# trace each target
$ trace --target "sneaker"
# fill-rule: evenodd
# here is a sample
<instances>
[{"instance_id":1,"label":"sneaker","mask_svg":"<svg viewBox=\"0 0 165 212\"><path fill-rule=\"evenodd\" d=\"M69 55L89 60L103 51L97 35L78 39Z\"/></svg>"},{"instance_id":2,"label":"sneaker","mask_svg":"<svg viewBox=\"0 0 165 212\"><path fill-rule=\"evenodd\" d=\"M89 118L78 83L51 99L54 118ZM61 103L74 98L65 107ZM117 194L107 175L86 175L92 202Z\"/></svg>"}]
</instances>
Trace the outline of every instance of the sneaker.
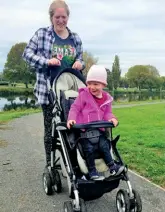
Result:
<instances>
[{"instance_id":1,"label":"sneaker","mask_svg":"<svg viewBox=\"0 0 165 212\"><path fill-rule=\"evenodd\" d=\"M89 176L91 180L103 180L106 178L104 176L100 176L98 172L96 170L92 170L94 171L89 172Z\"/></svg>"},{"instance_id":2,"label":"sneaker","mask_svg":"<svg viewBox=\"0 0 165 212\"><path fill-rule=\"evenodd\" d=\"M124 166L121 166L117 164L115 164L111 166L110 169L110 174L111 176L115 176L119 175L123 172L124 168Z\"/></svg>"}]
</instances>

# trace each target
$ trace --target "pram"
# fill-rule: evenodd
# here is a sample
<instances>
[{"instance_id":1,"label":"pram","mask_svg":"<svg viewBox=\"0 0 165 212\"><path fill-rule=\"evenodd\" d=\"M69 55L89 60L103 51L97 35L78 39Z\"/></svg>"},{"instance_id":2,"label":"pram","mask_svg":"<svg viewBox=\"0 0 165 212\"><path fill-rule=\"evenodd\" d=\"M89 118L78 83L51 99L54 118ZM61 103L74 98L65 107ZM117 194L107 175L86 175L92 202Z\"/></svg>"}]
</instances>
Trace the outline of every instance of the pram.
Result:
<instances>
[{"instance_id":1,"label":"pram","mask_svg":"<svg viewBox=\"0 0 165 212\"><path fill-rule=\"evenodd\" d=\"M120 181L125 181L128 187L128 190L121 189L117 192L116 199L117 212L128 212L132 211L137 212L142 212L142 204L140 196L132 187L128 175L128 170L127 165L124 164L116 146L120 136L113 139L112 134L112 128L114 127L112 123L102 121L85 124L75 124L70 131L66 126L67 116L71 105L78 94L78 88L86 87L85 80L81 73L73 69L66 69L59 73L53 82L51 87L48 79L49 93L49 100L54 104L52 126L52 138L53 138L51 154L51 165L44 170L43 177L43 184L46 195L51 195L54 191L58 193L62 192L62 184L59 172L59 169L62 169L62 172L67 178L70 201L64 202L63 208L65 212L73 212L77 211L82 212L87 212L85 201L87 201L99 198L104 194L118 188ZM125 167L123 172L118 176L109 176L109 171L104 161L100 156L96 150L95 160L96 168L106 179L99 181L90 180L88 176L88 171L84 157L83 150L79 141L80 133L80 129L97 129L99 128L104 128L109 129L109 140L111 143L112 148L110 150L115 162ZM58 158L57 153L60 153Z\"/></svg>"}]
</instances>

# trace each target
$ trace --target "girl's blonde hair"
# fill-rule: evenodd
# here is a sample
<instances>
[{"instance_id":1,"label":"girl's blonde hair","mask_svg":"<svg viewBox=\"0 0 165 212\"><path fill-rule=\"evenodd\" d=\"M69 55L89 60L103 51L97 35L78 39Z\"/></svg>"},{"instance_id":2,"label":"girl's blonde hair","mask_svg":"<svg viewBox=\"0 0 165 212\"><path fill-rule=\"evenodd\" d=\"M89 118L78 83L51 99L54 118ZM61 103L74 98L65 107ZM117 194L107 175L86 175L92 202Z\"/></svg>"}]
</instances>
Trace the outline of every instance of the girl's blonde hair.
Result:
<instances>
[{"instance_id":1,"label":"girl's blonde hair","mask_svg":"<svg viewBox=\"0 0 165 212\"><path fill-rule=\"evenodd\" d=\"M68 6L65 1L61 0L54 0L51 4L49 8L49 12L50 20L51 21L56 9L59 8L64 8L65 9L68 16L70 15L70 11Z\"/></svg>"}]
</instances>

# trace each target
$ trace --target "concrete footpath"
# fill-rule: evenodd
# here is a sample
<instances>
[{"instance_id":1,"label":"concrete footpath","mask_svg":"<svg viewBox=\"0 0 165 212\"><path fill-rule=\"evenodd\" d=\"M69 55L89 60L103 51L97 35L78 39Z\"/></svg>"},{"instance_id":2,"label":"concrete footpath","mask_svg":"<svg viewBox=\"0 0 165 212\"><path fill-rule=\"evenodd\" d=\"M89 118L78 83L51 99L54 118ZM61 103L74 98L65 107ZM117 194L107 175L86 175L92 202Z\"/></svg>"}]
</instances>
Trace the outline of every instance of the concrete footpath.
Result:
<instances>
[{"instance_id":1,"label":"concrete footpath","mask_svg":"<svg viewBox=\"0 0 165 212\"><path fill-rule=\"evenodd\" d=\"M45 211L54 212L62 212L62 206L64 201L69 199L68 196L68 190L65 178L62 178L63 184L63 192L60 194L55 194L52 196L46 196L43 190L42 181L42 174L45 163L44 159L43 136L43 125L42 114L35 114L16 119L9 123L6 130L0 130L0 212L47 212ZM165 190L162 189L154 185L137 175L131 172L129 172L131 182L134 188L138 190L141 196L143 204L143 212L165 212ZM88 212L116 212L115 197L117 189L110 193L106 194L101 198L87 203ZM120 186L123 187L122 183Z\"/></svg>"}]
</instances>

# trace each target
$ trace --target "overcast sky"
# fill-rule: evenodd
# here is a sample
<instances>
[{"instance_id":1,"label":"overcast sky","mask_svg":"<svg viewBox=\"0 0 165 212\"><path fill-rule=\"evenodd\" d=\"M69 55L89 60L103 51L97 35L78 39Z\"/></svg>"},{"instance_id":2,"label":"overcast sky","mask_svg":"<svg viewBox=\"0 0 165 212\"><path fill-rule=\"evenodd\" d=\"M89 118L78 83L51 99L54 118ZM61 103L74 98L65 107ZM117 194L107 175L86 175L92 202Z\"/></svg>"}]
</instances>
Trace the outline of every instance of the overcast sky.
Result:
<instances>
[{"instance_id":1,"label":"overcast sky","mask_svg":"<svg viewBox=\"0 0 165 212\"><path fill-rule=\"evenodd\" d=\"M69 5L71 12L71 14L68 25L71 30L77 32L82 39L84 50L91 52L94 56L99 58L99 64L102 64L111 69L115 54L117 54L120 58L120 63L122 71L122 75L127 72L128 68L134 65L141 64L147 65L149 64L154 66L158 69L160 74L165 76L165 5L164 7L165 0L80 0L65 0ZM19 42L28 42L34 33L38 28L48 26L49 24L48 7L52 0L19 0L9 1L0 0L0 52L0 71L2 71L9 51L12 46L13 45Z\"/></svg>"}]
</instances>

